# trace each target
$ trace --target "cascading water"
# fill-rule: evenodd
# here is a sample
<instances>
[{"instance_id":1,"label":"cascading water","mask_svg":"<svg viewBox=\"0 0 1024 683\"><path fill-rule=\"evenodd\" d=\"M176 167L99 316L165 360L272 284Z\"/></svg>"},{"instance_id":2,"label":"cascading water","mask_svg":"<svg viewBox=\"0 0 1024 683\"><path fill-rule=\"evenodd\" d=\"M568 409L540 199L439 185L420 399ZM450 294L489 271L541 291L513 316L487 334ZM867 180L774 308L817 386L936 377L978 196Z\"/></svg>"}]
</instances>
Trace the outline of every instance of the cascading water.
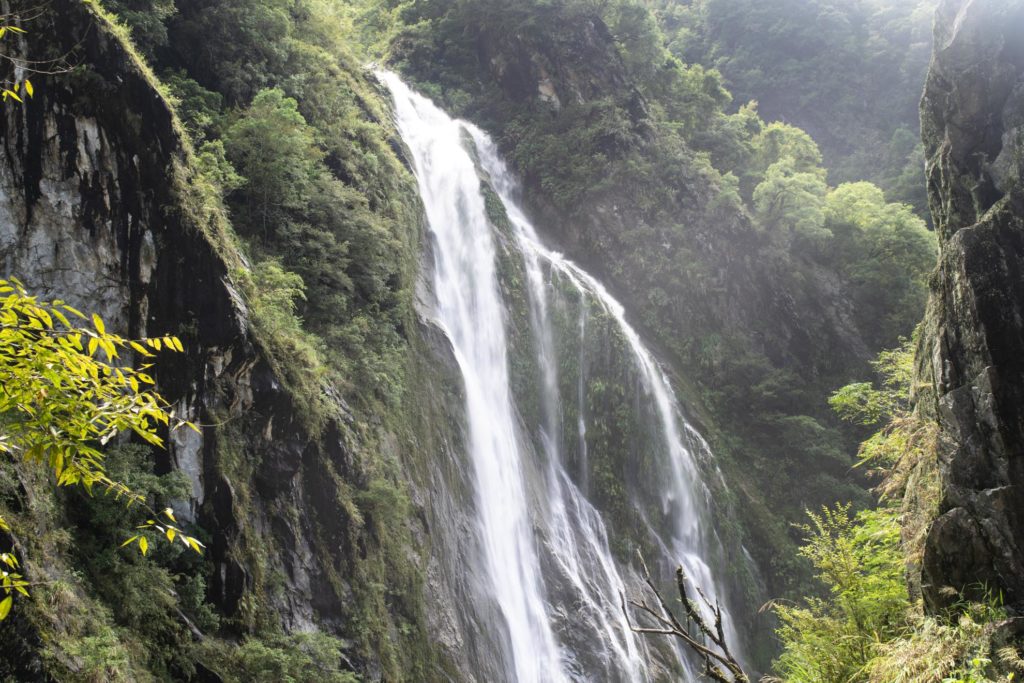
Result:
<instances>
[{"instance_id":1,"label":"cascading water","mask_svg":"<svg viewBox=\"0 0 1024 683\"><path fill-rule=\"evenodd\" d=\"M450 339L465 385L468 448L473 465L480 557L465 559L483 563L503 623L489 625L502 631L508 680L521 681L606 680L647 681L655 676L647 643L630 631L618 604L629 568L613 558L604 520L566 469L562 454L563 431L558 360L551 314L552 278L568 284L578 295L579 376L576 385L577 419L570 429L583 459L580 481L586 482L587 433L583 347L587 337L587 308L592 302L610 315L627 345L646 396L658 418L670 485L662 487L661 515L674 522L667 541L650 529L666 556L682 563L698 584L722 595L704 558L713 553L713 534L704 533L708 495L692 453L707 447L681 417L668 380L625 317L623 308L589 273L542 245L515 199L515 183L488 137L472 125L452 120L428 100L410 90L396 75L384 72L380 76L394 96L396 123L412 157L433 243L432 283L436 300L433 315ZM488 175L512 227L512 243L523 260L538 381L539 424L524 424L514 396L509 368L508 308L502 296L497 242L501 237L489 219L479 173ZM695 678L690 662L679 651L670 665ZM468 135L479 159L479 171L467 139Z\"/></svg>"},{"instance_id":2,"label":"cascading water","mask_svg":"<svg viewBox=\"0 0 1024 683\"><path fill-rule=\"evenodd\" d=\"M438 320L450 339L465 382L469 446L472 451L485 562L508 632L516 681L561 680L561 655L550 625L529 514L521 455L510 391L504 309L499 294L493 241L475 165L462 146L462 127L425 99L410 91L396 76L383 76L395 97L398 126L413 155L415 170L435 247L433 270Z\"/></svg>"},{"instance_id":3,"label":"cascading water","mask_svg":"<svg viewBox=\"0 0 1024 683\"><path fill-rule=\"evenodd\" d=\"M586 433L586 372L585 343L587 327L587 308L584 301L580 306L580 310L578 322L579 344L577 363L578 363L577 396L577 446L580 458L581 481L580 486L585 494L588 488L587 469L588 471Z\"/></svg>"},{"instance_id":4,"label":"cascading water","mask_svg":"<svg viewBox=\"0 0 1024 683\"><path fill-rule=\"evenodd\" d=\"M613 318L629 345L644 383L644 389L652 397L661 426L673 483L663 489L665 515L676 522L669 550L671 559L682 563L688 576L700 587L716 587L718 582L702 556L716 552L701 523L706 520L710 494L700 477L693 452L710 453L707 444L691 426L682 420L670 382L637 333L626 320L624 308L600 282L560 254L544 247L516 200L517 182L500 156L492 140L476 126L464 124L472 135L483 167L507 211L530 274L531 300L535 301L543 336L550 337L550 324L546 317L547 293L542 284L539 261L547 262L555 273L567 279L582 297L593 297ZM726 619L725 625L730 631L730 642L739 642L731 619ZM585 332L586 307L581 306L580 333ZM585 424L581 407L579 429L585 435ZM551 344L540 344L541 354L546 354ZM553 361L544 360L541 367L554 366ZM681 423L686 435L685 441L680 429ZM716 476L720 476L716 467L711 469ZM579 382L583 382L584 375L581 370ZM546 384L557 386L557 382L553 380ZM582 446L585 458L585 442Z\"/></svg>"}]
</instances>

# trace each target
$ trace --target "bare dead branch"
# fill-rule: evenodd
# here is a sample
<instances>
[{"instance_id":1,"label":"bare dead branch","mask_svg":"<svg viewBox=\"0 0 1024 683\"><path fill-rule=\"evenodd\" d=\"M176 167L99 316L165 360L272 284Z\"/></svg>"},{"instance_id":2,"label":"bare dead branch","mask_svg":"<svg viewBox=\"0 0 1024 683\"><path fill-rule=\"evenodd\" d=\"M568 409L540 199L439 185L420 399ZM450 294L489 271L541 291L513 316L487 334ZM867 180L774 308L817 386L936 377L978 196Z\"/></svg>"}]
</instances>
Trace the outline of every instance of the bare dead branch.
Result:
<instances>
[{"instance_id":1,"label":"bare dead branch","mask_svg":"<svg viewBox=\"0 0 1024 683\"><path fill-rule=\"evenodd\" d=\"M659 589L655 584L643 559L638 553L642 576L647 587L656 598L657 607L649 605L646 600L627 600L624 594L620 594L620 602L627 625L632 632L647 635L670 636L680 641L703 660L704 674L717 683L749 683L750 679L730 651L725 637L722 611L720 603L713 603L699 586L694 586L699 596L713 616L714 622L710 625L698 605L688 598L686 573L681 565L676 569L676 582L679 595L688 622L696 625L698 636L693 635L690 629L684 627L667 604ZM632 606L635 610L653 620L657 626L652 627L634 624L630 617L628 606ZM705 642L700 642L697 637L703 637Z\"/></svg>"}]
</instances>

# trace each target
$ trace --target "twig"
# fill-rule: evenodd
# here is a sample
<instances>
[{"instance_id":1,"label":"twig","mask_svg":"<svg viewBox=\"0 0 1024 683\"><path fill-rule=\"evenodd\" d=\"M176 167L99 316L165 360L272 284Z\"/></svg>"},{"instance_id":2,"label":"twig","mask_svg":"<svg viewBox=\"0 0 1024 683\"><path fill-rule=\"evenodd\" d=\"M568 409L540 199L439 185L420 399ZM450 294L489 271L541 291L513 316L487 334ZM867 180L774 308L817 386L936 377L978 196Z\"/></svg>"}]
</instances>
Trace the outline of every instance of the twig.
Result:
<instances>
[{"instance_id":1,"label":"twig","mask_svg":"<svg viewBox=\"0 0 1024 683\"><path fill-rule=\"evenodd\" d=\"M638 557L644 581L657 600L657 609L643 600L629 600L628 605L654 620L660 627L646 627L632 624L625 595L620 593L620 602L628 627L635 633L647 635L667 635L677 639L702 658L706 675L718 683L749 683L749 677L743 672L742 667L730 651L725 637L722 611L720 603L713 603L699 586L695 586L698 595L714 616L714 623L711 627L699 607L688 598L686 586L687 578L681 565L676 568L677 589L688 621L695 623L700 633L712 647L698 641L680 622L668 605L652 579L646 564L638 552Z\"/></svg>"}]
</instances>

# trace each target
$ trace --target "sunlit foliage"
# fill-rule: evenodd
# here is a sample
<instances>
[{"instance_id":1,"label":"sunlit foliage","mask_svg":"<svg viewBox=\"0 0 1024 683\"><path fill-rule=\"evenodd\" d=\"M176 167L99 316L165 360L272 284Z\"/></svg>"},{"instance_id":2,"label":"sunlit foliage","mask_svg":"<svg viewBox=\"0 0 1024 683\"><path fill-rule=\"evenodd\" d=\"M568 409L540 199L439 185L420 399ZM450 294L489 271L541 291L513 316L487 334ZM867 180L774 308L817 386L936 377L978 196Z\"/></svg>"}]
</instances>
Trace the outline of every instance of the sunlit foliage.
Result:
<instances>
[{"instance_id":1,"label":"sunlit foliage","mask_svg":"<svg viewBox=\"0 0 1024 683\"><path fill-rule=\"evenodd\" d=\"M184 352L180 339L170 336L131 340L109 332L99 315L91 315L91 326L76 326L70 321L87 317L64 301L41 301L27 293L18 280L0 280L0 418L0 453L20 461L44 465L52 471L57 487L80 486L91 494L112 495L126 504L147 506L145 498L106 475L103 448L120 434L131 433L154 446L163 447L162 429L197 428L173 416L167 402L153 390L152 362L145 362L137 368L125 362L126 355L152 360L161 349ZM144 556L149 550L149 538L157 532L171 542L176 539L199 553L202 543L178 529L171 509L162 512L163 520L148 519L141 532L123 544L136 543ZM4 600L0 601L0 619L7 616L15 592L26 595L29 584L18 571L19 563L14 553L0 553L0 559L9 569L3 575ZM9 524L0 517L0 529L10 531Z\"/></svg>"},{"instance_id":2,"label":"sunlit foliage","mask_svg":"<svg viewBox=\"0 0 1024 683\"><path fill-rule=\"evenodd\" d=\"M739 104L755 100L768 121L782 120L807 130L822 147L833 183L870 179L884 189L889 200L910 203L922 218L927 215L923 175L923 155L917 133L917 105L930 54L931 20L936 1L878 2L874 0L792 0L765 2L758 0L649 0L657 15L671 53L686 61L718 69Z\"/></svg>"},{"instance_id":3,"label":"sunlit foliage","mask_svg":"<svg viewBox=\"0 0 1024 683\"><path fill-rule=\"evenodd\" d=\"M1013 680L1019 659L1012 648L1002 654L992 652L991 638L1005 614L996 595L986 604L964 602L939 615L924 615L920 599L912 596L908 582L920 560L924 532L937 511L936 452L936 425L914 414L910 398L913 375L913 344L906 339L899 348L883 352L874 364L880 382L851 384L833 393L829 403L844 419L881 428L860 446L860 462L882 476L879 506L853 514L848 504L807 513L811 522L800 527L805 539L799 553L811 562L824 593L795 604L779 601L774 604L783 651L774 664L774 672L789 683L978 683ZM914 496L903 497L913 474Z\"/></svg>"},{"instance_id":4,"label":"sunlit foliage","mask_svg":"<svg viewBox=\"0 0 1024 683\"><path fill-rule=\"evenodd\" d=\"M809 514L810 523L801 527L805 535L805 544L799 552L813 563L817 577L828 590L825 598L808 598L801 607L778 603L774 608L781 624L778 634L785 648L775 665L776 671L791 683L839 683L857 679L857 674L874 656L879 642L889 641L905 632L910 603L903 580L904 564L899 545L900 528L895 516L884 511L866 511L852 517L848 505Z\"/></svg>"},{"instance_id":5,"label":"sunlit foliage","mask_svg":"<svg viewBox=\"0 0 1024 683\"><path fill-rule=\"evenodd\" d=\"M16 56L18 48L12 45L12 41L17 41L27 34L26 30L19 25L23 20L18 14L4 13L0 15L0 69L4 75L0 79L0 98L4 102L11 100L23 103L22 95L29 97L34 97L34 86L27 76L26 62Z\"/></svg>"}]
</instances>

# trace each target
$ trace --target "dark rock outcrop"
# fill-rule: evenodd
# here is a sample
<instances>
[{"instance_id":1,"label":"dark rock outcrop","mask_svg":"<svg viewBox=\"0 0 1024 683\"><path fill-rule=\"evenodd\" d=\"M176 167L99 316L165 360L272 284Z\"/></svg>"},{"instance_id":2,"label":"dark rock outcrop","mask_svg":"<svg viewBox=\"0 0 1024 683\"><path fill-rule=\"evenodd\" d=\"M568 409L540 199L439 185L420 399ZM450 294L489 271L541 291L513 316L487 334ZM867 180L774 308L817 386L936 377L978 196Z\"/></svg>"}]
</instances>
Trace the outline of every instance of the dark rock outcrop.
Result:
<instances>
[{"instance_id":1,"label":"dark rock outcrop","mask_svg":"<svg viewBox=\"0 0 1024 683\"><path fill-rule=\"evenodd\" d=\"M1024 3L1019 0L945 0L937 9L934 54L922 104L922 132L927 154L927 175L930 205L941 244L941 254L919 358L919 374L934 391L924 391L923 409L937 416L942 429L940 515L927 535L921 587L928 607L936 611L962 595L974 599L1001 592L1010 606L1024 606Z\"/></svg>"},{"instance_id":2,"label":"dark rock outcrop","mask_svg":"<svg viewBox=\"0 0 1024 683\"><path fill-rule=\"evenodd\" d=\"M233 444L244 458L260 463L253 477L258 481L274 481L276 489L262 492L270 500L285 498L297 506L315 505L299 471L312 460L309 451L321 451L341 469L351 469L351 453L305 428L293 399L278 380L250 328L245 306L229 280L231 260L240 258L220 241L225 239L223 220L195 205L198 179L190 175L186 148L168 105L120 42L81 4L56 2L52 13L31 28L38 37L29 49L70 55L84 66L66 79L38 78L36 96L23 107L5 107L0 122L4 155L0 170L0 254L5 272L21 277L33 292L63 298L86 310L100 312L114 328L133 337L180 334L186 346L186 354L161 358L156 374L161 392L192 420L207 425L235 419L251 425L248 442ZM252 589L253 576L232 550L243 523L276 528L282 520L256 514L273 506L242 510L233 491L243 483L229 481L222 466L224 433L208 426L198 438L177 434L170 438L169 458L191 478L194 498L184 517L197 520L214 534L209 553L215 565L211 595L226 613L233 613L244 590ZM316 615L312 595L329 592L326 572L311 565L313 528L307 527L276 535L284 543L275 559L292 582L276 608L288 628L311 626ZM292 436L275 440L272 427ZM320 481L323 473L304 474Z\"/></svg>"},{"instance_id":3,"label":"dark rock outcrop","mask_svg":"<svg viewBox=\"0 0 1024 683\"><path fill-rule=\"evenodd\" d=\"M434 660L410 644L426 642L417 626L423 615L418 549L405 545L400 530L395 532L405 575L388 577L396 584L387 602L367 598L366 577L392 570L369 513L356 502L369 491L371 459L384 457L365 443L399 439L382 427L358 428L345 403L322 386L296 386L251 321L250 310L233 284L234 272L246 265L234 242L216 190L195 171L187 139L156 82L103 17L84 2L56 0L33 23L21 54L36 61L65 55L78 66L69 73L35 78L35 97L22 106L7 103L0 110L0 264L43 298L58 297L104 318L109 328L132 338L176 334L186 346L184 354L162 354L156 368L157 387L181 415L203 426L201 435L182 429L170 434L160 470L178 469L190 478L192 497L175 505L184 523L203 532L211 567L207 598L230 622L227 637L250 633L254 614L287 633L321 631L354 641L376 632L347 662L370 680L428 677ZM57 556L39 571L65 580L71 572ZM16 636L30 651L42 645L31 629ZM394 444L386 457L406 465L405 443ZM23 620L11 619L2 626L5 643ZM323 419L310 419L309 404L325 404ZM6 654L27 663L30 657L13 649ZM435 605L436 619L450 618L443 606ZM406 632L396 636L395 622L402 623ZM420 226L410 225L413 241Z\"/></svg>"}]
</instances>

